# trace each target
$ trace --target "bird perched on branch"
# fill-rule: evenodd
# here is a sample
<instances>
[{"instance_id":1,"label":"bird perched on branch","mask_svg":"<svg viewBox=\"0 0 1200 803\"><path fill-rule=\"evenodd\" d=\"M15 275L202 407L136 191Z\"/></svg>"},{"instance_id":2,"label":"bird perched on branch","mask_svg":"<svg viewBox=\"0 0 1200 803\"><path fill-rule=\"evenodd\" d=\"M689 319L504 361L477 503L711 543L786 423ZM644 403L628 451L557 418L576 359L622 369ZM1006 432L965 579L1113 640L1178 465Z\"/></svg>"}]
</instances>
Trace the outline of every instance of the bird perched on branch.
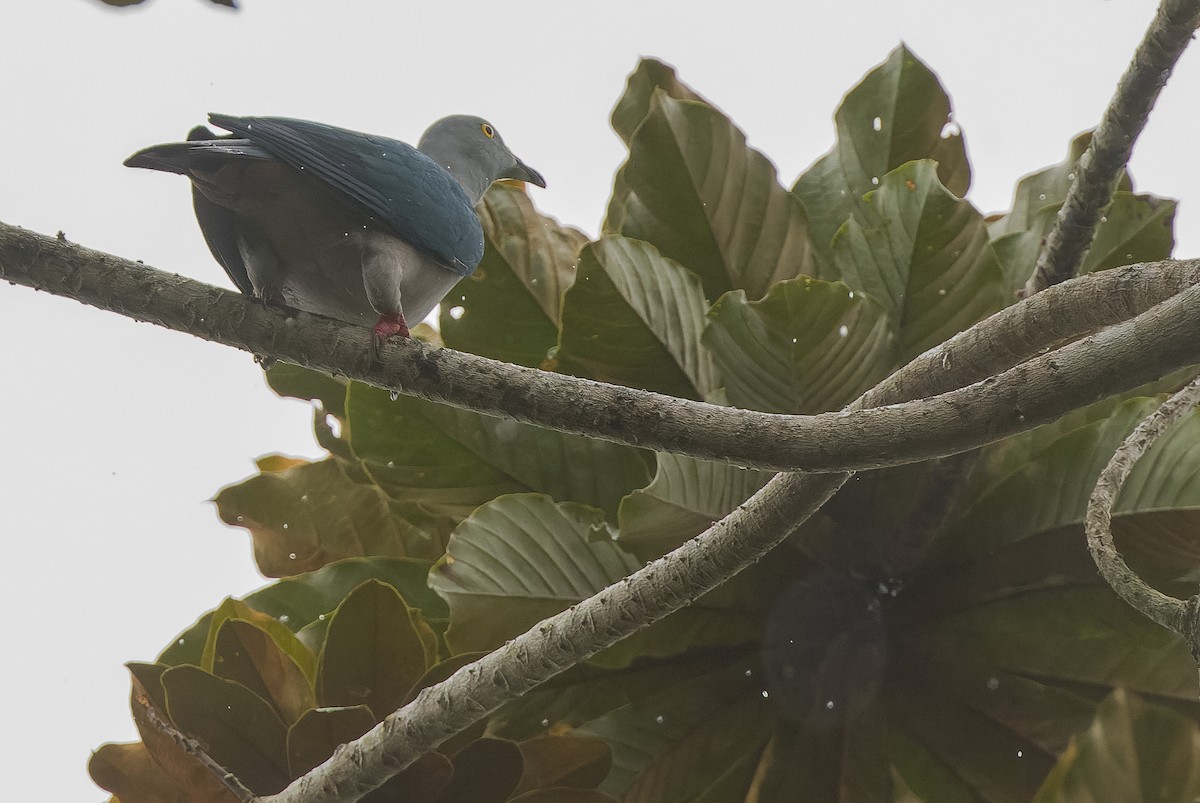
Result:
<instances>
[{"instance_id":1,"label":"bird perched on branch","mask_svg":"<svg viewBox=\"0 0 1200 803\"><path fill-rule=\"evenodd\" d=\"M232 134L220 137L201 125L191 130L187 142L158 145L134 153L124 164L185 175L192 180L195 213L210 250L240 290L271 304L297 308L374 328L376 348L390 336L409 336L408 321L420 322L459 280L473 271L484 253L483 230L473 207L493 181L506 178L546 186L541 175L512 154L490 122L464 114L444 118L431 125L415 148L403 142L308 121L274 117L239 117L211 114L208 121Z\"/></svg>"}]
</instances>

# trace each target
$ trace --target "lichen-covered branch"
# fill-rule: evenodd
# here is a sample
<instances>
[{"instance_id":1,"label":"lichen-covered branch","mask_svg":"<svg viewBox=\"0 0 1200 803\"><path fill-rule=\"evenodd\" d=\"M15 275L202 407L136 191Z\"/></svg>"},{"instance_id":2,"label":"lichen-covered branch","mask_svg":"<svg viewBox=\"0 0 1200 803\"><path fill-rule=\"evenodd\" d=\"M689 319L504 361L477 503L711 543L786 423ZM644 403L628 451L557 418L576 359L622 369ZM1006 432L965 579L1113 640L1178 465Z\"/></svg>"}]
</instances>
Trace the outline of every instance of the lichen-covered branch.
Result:
<instances>
[{"instance_id":1,"label":"lichen-covered branch","mask_svg":"<svg viewBox=\"0 0 1200 803\"><path fill-rule=\"evenodd\" d=\"M1114 591L1131 606L1150 619L1187 639L1200 667L1200 620L1197 616L1200 597L1194 597L1188 602L1166 595L1150 586L1129 568L1116 548L1111 529L1112 510L1125 483L1136 463L1168 428L1200 404L1200 376L1169 399L1138 425L1117 450L1102 472L1090 498L1086 514L1085 525L1089 549L1101 574Z\"/></svg>"},{"instance_id":2,"label":"lichen-covered branch","mask_svg":"<svg viewBox=\"0 0 1200 803\"><path fill-rule=\"evenodd\" d=\"M916 360L918 366L935 365L947 381L976 368L969 344L979 341L1003 350L1005 373L980 385L943 384L944 395L876 410L808 416L787 416L717 406L505 364L408 339L386 346L380 361L372 361L368 330L301 312L288 316L238 294L19 229L0 225L0 277L224 344L419 397L581 435L764 469L830 471L876 468L932 458L976 447L1054 419L1077 406L1158 378L1178 368L1200 362L1200 305L1193 298L1199 263L1162 263L1148 282L1128 272L1082 280L1049 302L1026 301ZM1055 343L1124 319L1120 316L1162 302L1162 309L1134 324L1128 321L1026 362L1019 360ZM903 375L884 384L884 388L902 389Z\"/></svg>"},{"instance_id":3,"label":"lichen-covered branch","mask_svg":"<svg viewBox=\"0 0 1200 803\"><path fill-rule=\"evenodd\" d=\"M1163 0L1137 49L1079 164L1073 184L1040 253L1034 274L1026 285L1026 294L1030 295L1075 276L1089 250L1104 209L1110 204L1121 174L1129 160L1134 143L1145 126L1152 107L1200 22L1200 0Z\"/></svg>"},{"instance_id":4,"label":"lichen-covered branch","mask_svg":"<svg viewBox=\"0 0 1200 803\"><path fill-rule=\"evenodd\" d=\"M1165 595L1149 586L1130 569L1116 549L1111 530L1112 509L1125 483L1137 462L1166 430L1200 403L1200 376L1164 403L1133 430L1114 454L1100 475L1089 501L1085 521L1089 549L1103 578L1126 602L1155 622L1178 633L1183 633L1184 601Z\"/></svg>"}]
</instances>

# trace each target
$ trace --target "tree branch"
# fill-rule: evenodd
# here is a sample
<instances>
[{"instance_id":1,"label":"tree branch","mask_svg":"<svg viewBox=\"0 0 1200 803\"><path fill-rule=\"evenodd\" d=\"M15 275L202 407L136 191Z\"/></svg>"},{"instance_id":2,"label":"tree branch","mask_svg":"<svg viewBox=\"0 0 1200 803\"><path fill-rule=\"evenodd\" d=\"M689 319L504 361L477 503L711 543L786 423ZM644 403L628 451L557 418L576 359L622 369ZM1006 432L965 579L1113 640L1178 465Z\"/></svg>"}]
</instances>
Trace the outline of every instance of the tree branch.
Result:
<instances>
[{"instance_id":1,"label":"tree branch","mask_svg":"<svg viewBox=\"0 0 1200 803\"><path fill-rule=\"evenodd\" d=\"M1200 3L1196 0L1163 0L1137 49L1078 166L1074 180L1039 257L1035 271L1024 290L1028 296L1070 278L1076 274L1090 248L1103 211L1111 202L1120 176L1129 160L1134 143L1145 126L1154 103L1200 22Z\"/></svg>"},{"instance_id":2,"label":"tree branch","mask_svg":"<svg viewBox=\"0 0 1200 803\"><path fill-rule=\"evenodd\" d=\"M1149 619L1187 639L1195 659L1200 667L1200 595L1185 602L1162 593L1148 585L1130 569L1116 549L1111 530L1112 510L1123 486L1136 463L1166 430L1200 403L1200 376L1165 402L1134 429L1117 450L1101 474L1090 498L1085 519L1085 526L1089 549L1102 576L1122 599Z\"/></svg>"},{"instance_id":3,"label":"tree branch","mask_svg":"<svg viewBox=\"0 0 1200 803\"><path fill-rule=\"evenodd\" d=\"M246 297L112 256L0 224L0 278L71 297L92 305L234 347L332 373L405 394L590 437L766 469L832 471L883 467L937 457L976 447L1051 420L1080 405L1125 390L1200 361L1200 306L1191 298L1200 263L1158 263L1160 271L1145 282L1128 272L1083 280L1050 303L1028 302L1003 312L914 362L919 366L939 362L944 379L962 376L953 364L962 359L971 370L972 342L991 344L1012 354L1005 367L1038 349L1114 322L1125 311L1144 309L1161 300L1166 287L1188 287L1151 316L1124 323L1013 368L992 380L917 402L868 411L807 416L787 416L723 407L511 365L410 340L387 345L379 363L370 361L369 330L301 312L288 316ZM1065 322L1041 318L1052 310L1064 313ZM1129 298L1110 302L1117 285ZM1015 336L1002 329L1022 325Z\"/></svg>"}]
</instances>

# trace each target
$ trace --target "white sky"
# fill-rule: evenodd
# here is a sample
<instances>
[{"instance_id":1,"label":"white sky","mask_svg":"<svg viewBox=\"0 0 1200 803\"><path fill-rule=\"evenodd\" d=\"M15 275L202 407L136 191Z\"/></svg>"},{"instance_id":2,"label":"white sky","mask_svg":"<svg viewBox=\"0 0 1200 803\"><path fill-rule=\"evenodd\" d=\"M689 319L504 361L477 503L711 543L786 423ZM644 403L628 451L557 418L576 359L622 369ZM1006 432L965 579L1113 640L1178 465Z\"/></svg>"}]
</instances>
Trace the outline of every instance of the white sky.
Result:
<instances>
[{"instance_id":1,"label":"white sky","mask_svg":"<svg viewBox=\"0 0 1200 803\"><path fill-rule=\"evenodd\" d=\"M654 55L676 65L683 79L723 108L778 166L785 185L832 144L831 115L844 92L902 40L937 71L950 92L976 172L971 198L984 212L1006 208L1016 177L1063 158L1069 137L1095 124L1156 5L1152 0L883 0L743 2L620 0L588 5L559 0L437 3L244 0L237 14L198 0L153 0L133 9L111 10L89 0L4 0L0 22L0 219L214 283L230 286L198 236L185 180L120 166L140 146L178 139L208 111L303 117L414 141L429 122L448 113L478 113L493 120L517 155L544 173L550 187L532 194L542 209L595 234L623 151L606 119L639 55ZM0 594L7 636L1 665L0 770L6 800L102 800L84 772L90 750L104 741L134 739L124 661L152 659L168 640L226 595L240 595L260 585L244 532L223 528L207 500L218 488L253 473L252 458L272 450L316 457L307 406L274 398L248 355L20 287L0 286L0 538L5 557ZM1200 84L1200 55L1185 56L1135 154L1132 167L1139 189L1178 198L1200 184L1196 99ZM1180 256L1194 256L1200 246L1200 211L1188 200L1177 218Z\"/></svg>"}]
</instances>

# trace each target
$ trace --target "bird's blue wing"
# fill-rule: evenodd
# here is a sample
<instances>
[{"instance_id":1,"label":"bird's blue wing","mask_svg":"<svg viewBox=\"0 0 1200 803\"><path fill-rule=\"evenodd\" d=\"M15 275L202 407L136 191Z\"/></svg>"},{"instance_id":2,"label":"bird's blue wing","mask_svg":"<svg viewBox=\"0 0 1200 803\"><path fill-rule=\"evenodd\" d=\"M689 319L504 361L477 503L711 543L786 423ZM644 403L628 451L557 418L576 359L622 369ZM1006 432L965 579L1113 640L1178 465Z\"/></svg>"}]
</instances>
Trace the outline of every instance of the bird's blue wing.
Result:
<instances>
[{"instance_id":1,"label":"bird's blue wing","mask_svg":"<svg viewBox=\"0 0 1200 803\"><path fill-rule=\"evenodd\" d=\"M282 161L318 179L374 216L384 227L462 276L468 275L482 258L484 248L482 227L467 194L448 171L415 148L403 142L307 121L274 117L240 117L212 114L209 121L261 146Z\"/></svg>"}]
</instances>

